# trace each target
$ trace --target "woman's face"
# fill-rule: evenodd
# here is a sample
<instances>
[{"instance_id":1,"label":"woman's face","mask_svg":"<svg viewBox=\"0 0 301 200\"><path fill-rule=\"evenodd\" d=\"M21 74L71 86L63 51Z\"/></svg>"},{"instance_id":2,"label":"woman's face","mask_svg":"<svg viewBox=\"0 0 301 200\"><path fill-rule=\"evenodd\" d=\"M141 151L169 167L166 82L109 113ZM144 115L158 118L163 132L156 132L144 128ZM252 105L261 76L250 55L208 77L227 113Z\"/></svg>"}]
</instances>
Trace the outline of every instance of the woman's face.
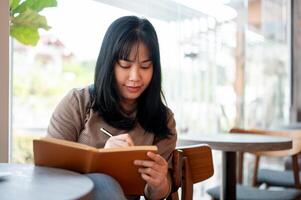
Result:
<instances>
[{"instance_id":1,"label":"woman's face","mask_svg":"<svg viewBox=\"0 0 301 200\"><path fill-rule=\"evenodd\" d=\"M153 65L151 59L150 61L149 52L147 48L143 43L140 42L132 46L132 48L128 59L124 60L118 60L114 67L114 71L117 87L121 96L122 103L130 104L135 103L138 98L149 85L152 78L153 72Z\"/></svg>"}]
</instances>

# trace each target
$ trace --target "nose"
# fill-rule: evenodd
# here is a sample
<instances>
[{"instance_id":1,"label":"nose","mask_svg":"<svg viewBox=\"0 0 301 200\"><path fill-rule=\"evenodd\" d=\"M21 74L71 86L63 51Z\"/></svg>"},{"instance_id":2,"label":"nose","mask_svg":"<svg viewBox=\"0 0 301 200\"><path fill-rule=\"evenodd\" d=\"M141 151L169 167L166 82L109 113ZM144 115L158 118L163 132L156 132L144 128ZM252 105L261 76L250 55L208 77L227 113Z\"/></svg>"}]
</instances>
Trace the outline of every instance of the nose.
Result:
<instances>
[{"instance_id":1,"label":"nose","mask_svg":"<svg viewBox=\"0 0 301 200\"><path fill-rule=\"evenodd\" d=\"M135 63L134 63L130 69L129 74L129 80L135 82L139 81L141 77L140 73L140 69L139 64Z\"/></svg>"}]
</instances>

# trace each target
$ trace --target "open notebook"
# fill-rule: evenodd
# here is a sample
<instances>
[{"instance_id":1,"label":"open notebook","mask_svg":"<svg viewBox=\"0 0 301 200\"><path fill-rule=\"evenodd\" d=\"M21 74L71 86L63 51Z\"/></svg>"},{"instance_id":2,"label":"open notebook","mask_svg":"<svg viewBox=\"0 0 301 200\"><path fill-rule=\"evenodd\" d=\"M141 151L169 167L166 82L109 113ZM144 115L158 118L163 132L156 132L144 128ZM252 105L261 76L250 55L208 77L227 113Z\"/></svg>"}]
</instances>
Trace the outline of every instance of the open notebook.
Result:
<instances>
[{"instance_id":1,"label":"open notebook","mask_svg":"<svg viewBox=\"0 0 301 200\"><path fill-rule=\"evenodd\" d=\"M94 148L87 145L69 141L51 138L41 138L33 141L34 161L35 165L53 167L65 169L83 173L89 173L98 172L107 174L115 178L121 185L126 195L137 195L142 194L145 186L145 182L138 171L138 167L133 164L135 160L150 160L146 155L148 151L157 152L158 150L156 146L135 146L119 148L101 149Z\"/></svg>"}]
</instances>

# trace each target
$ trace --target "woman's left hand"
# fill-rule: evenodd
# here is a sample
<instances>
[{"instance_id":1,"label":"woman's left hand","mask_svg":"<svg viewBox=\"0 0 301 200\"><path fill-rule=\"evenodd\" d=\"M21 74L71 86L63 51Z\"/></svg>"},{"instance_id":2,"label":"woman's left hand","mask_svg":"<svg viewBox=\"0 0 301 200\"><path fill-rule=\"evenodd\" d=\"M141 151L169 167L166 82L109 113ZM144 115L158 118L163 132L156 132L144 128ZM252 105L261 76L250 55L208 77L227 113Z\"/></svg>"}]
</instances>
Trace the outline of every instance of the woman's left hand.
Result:
<instances>
[{"instance_id":1,"label":"woman's left hand","mask_svg":"<svg viewBox=\"0 0 301 200\"><path fill-rule=\"evenodd\" d=\"M169 191L169 184L167 176L168 170L168 164L164 158L158 154L153 153L148 151L147 156L152 159L150 160L136 160L135 159L134 164L142 167L137 170L140 172L142 177L147 183L147 191L152 194L149 196L156 198L162 198L166 196Z\"/></svg>"}]
</instances>

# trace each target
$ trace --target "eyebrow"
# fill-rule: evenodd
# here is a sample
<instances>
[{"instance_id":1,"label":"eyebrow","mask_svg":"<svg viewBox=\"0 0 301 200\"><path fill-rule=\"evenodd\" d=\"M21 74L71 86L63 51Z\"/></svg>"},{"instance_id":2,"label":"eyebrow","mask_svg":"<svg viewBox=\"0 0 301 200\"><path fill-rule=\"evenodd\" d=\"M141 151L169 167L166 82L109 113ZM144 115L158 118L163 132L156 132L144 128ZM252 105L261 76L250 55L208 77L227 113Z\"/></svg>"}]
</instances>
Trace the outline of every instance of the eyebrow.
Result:
<instances>
[{"instance_id":1,"label":"eyebrow","mask_svg":"<svg viewBox=\"0 0 301 200\"><path fill-rule=\"evenodd\" d=\"M151 61L152 60L148 58L148 59L141 61L141 63L143 63ZM123 60L124 60L128 62L135 62L126 58L124 59L120 59Z\"/></svg>"}]
</instances>

